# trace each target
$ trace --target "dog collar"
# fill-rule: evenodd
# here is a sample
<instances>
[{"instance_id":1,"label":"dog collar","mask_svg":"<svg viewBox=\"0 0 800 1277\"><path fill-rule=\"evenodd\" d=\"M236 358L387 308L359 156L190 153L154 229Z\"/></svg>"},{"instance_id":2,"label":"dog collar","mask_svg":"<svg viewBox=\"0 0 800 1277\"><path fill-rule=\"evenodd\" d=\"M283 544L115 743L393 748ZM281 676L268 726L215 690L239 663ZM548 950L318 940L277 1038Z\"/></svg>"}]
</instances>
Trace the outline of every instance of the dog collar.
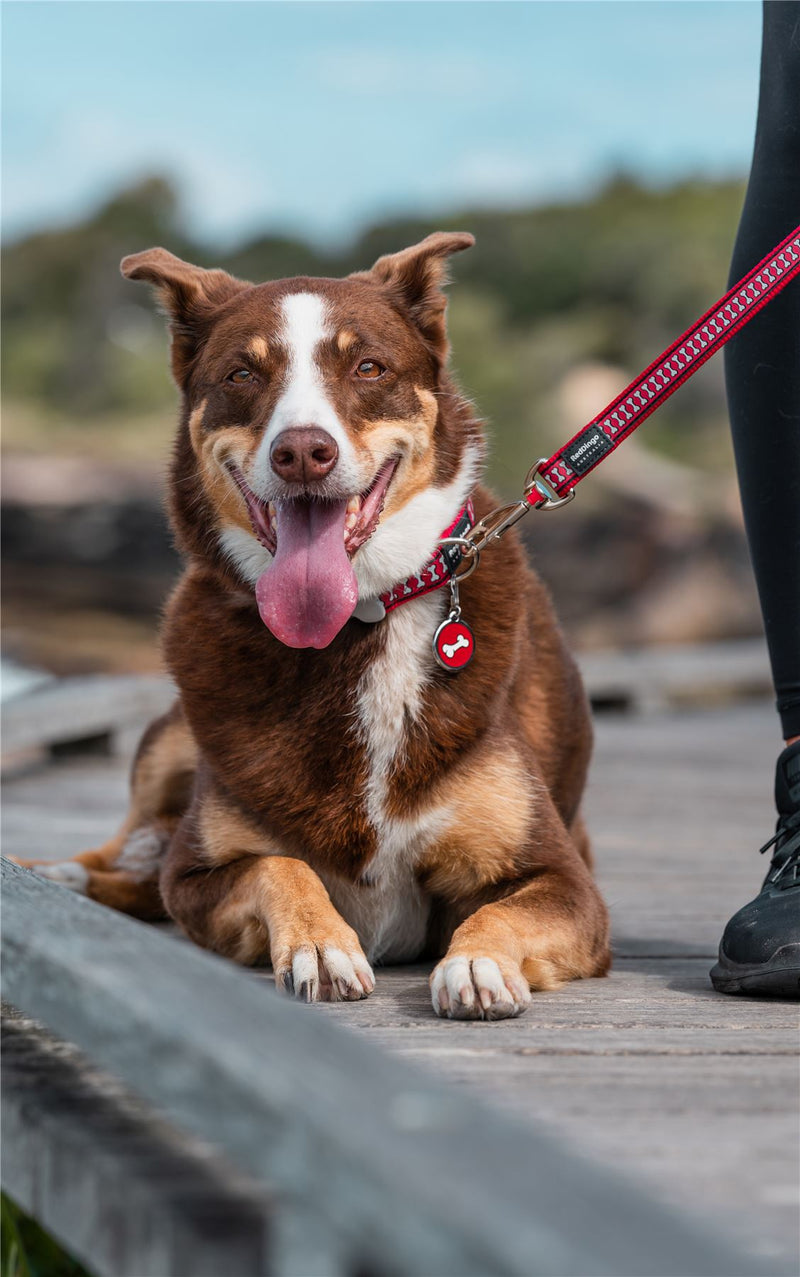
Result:
<instances>
[{"instance_id":1,"label":"dog collar","mask_svg":"<svg viewBox=\"0 0 800 1277\"><path fill-rule=\"evenodd\" d=\"M463 557L459 544L448 544L438 548L419 574L410 576L376 598L360 599L353 613L354 617L368 623L378 623L389 612L405 603L441 588L452 579ZM441 539L463 537L475 523L473 501L469 497L454 520L441 534Z\"/></svg>"}]
</instances>

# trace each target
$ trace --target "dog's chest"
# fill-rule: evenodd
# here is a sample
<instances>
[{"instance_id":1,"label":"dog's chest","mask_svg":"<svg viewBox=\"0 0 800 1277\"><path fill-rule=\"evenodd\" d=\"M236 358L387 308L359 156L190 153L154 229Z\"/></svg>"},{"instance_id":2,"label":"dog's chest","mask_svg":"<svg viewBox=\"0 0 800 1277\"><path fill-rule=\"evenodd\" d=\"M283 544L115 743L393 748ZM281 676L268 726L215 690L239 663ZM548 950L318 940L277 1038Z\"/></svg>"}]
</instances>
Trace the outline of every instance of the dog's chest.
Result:
<instances>
[{"instance_id":1,"label":"dog's chest","mask_svg":"<svg viewBox=\"0 0 800 1277\"><path fill-rule=\"evenodd\" d=\"M408 726L421 721L425 685L432 669L431 640L441 616L442 602L435 593L402 607L386 618L387 638L384 649L364 673L358 686L356 732L367 754L368 770L363 800L369 820L376 833L377 849L367 868L367 885L352 886L341 882L327 883L335 904L357 932L372 961L402 961L416 957L424 948L431 901L419 888L415 871L420 858L447 826L451 814L446 804L428 806L410 818L398 818L387 812L387 796L391 779L408 761Z\"/></svg>"}]
</instances>

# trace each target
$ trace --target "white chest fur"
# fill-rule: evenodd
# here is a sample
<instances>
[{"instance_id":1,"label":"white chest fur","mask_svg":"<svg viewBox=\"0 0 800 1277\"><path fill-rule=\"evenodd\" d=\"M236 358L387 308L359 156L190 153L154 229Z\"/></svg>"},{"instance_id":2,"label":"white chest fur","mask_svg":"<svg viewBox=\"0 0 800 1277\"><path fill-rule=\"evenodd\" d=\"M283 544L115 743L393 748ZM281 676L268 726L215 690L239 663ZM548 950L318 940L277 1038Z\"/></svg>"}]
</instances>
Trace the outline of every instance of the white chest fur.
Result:
<instances>
[{"instance_id":1,"label":"white chest fur","mask_svg":"<svg viewBox=\"0 0 800 1277\"><path fill-rule=\"evenodd\" d=\"M407 727L420 718L424 685L434 668L431 647L432 636L442 617L443 600L439 591L398 608L386 618L387 638L384 650L362 677L357 694L357 730L367 750L369 770L365 796L368 815L377 835L377 852L368 869L371 885L362 887L327 882L334 904L357 932L371 961L398 961L411 959L419 954L424 944L430 903L417 884L414 870L420 855L446 826L451 813L446 805L435 806L408 820L387 815L385 807L388 783L394 769L403 765Z\"/></svg>"}]
</instances>

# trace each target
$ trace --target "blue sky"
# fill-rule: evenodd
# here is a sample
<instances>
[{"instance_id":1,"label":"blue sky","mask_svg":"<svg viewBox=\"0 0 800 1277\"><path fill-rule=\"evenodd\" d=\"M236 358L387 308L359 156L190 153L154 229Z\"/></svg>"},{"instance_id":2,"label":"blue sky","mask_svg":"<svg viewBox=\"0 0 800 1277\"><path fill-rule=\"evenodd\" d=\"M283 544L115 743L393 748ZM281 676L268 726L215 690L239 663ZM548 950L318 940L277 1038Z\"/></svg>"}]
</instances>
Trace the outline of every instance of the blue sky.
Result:
<instances>
[{"instance_id":1,"label":"blue sky","mask_svg":"<svg viewBox=\"0 0 800 1277\"><path fill-rule=\"evenodd\" d=\"M261 229L286 230L324 240L344 239L373 218L404 211L437 214L457 205L505 206L579 195L622 166L657 184L687 174L745 174L755 125L761 7L752 0L597 0L365 3L105 0L101 2L6 0L4 12L4 223L8 237L75 219L126 182L157 171L177 182L191 229L212 239L233 242Z\"/></svg>"}]
</instances>

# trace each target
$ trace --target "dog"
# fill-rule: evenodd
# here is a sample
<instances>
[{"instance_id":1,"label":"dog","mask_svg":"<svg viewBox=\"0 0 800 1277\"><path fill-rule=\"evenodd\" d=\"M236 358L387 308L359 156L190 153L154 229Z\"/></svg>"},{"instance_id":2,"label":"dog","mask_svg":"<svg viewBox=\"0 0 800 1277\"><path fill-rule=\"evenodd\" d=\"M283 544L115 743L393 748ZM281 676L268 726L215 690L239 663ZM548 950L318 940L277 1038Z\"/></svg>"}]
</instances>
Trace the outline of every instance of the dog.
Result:
<instances>
[{"instance_id":1,"label":"dog","mask_svg":"<svg viewBox=\"0 0 800 1277\"><path fill-rule=\"evenodd\" d=\"M494 1020L520 1015L536 992L609 971L608 914L593 877L590 846L579 809L592 746L588 703L546 590L526 561L517 534L510 530L460 588L460 604L474 636L473 659L456 673L437 664L431 642L448 614L449 594L427 570L442 536L472 509L479 520L496 504L479 480L485 447L481 423L449 374L444 288L448 257L474 244L469 234L440 232L343 279L293 278L253 286L219 270L200 269L158 247L123 259L122 275L154 285L171 329L171 367L181 396L168 508L186 569L166 608L162 646L179 694L173 708L146 730L133 765L131 807L121 831L103 847L69 861L34 865L38 872L138 918L170 917L198 944L247 965L271 964L277 989L304 1001L361 999L375 988L373 965L429 958L432 1008L439 1017ZM399 607L408 579L428 585ZM472 637L448 644L462 661Z\"/></svg>"}]
</instances>

